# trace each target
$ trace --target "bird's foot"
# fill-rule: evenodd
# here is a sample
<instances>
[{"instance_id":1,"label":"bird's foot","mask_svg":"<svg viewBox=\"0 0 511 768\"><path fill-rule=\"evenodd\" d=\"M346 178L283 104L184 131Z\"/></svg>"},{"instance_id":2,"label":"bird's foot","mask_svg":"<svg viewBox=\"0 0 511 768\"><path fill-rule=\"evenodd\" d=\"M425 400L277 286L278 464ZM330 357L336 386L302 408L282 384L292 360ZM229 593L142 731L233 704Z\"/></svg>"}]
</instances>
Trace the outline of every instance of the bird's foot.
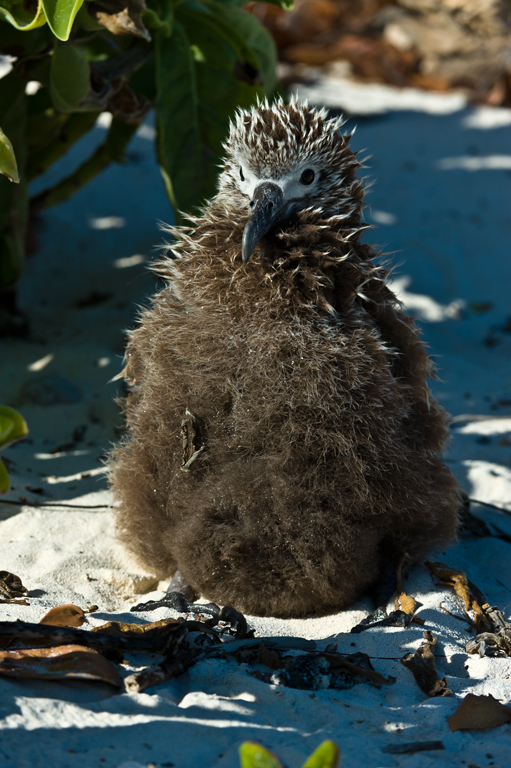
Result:
<instances>
[{"instance_id":1,"label":"bird's foot","mask_svg":"<svg viewBox=\"0 0 511 768\"><path fill-rule=\"evenodd\" d=\"M187 602L192 603L196 600L198 596L195 591L187 582L180 570L176 570L173 576L166 593L168 595L175 593L181 594Z\"/></svg>"},{"instance_id":2,"label":"bird's foot","mask_svg":"<svg viewBox=\"0 0 511 768\"><path fill-rule=\"evenodd\" d=\"M195 604L194 602L198 596L190 585L189 585L181 572L178 569L174 574L164 597L160 600L152 600L138 604L129 609L133 612L152 611L162 607L169 608L181 613L193 613L204 616L216 618L220 615L221 611L220 607L213 603L203 604Z\"/></svg>"},{"instance_id":3,"label":"bird's foot","mask_svg":"<svg viewBox=\"0 0 511 768\"><path fill-rule=\"evenodd\" d=\"M130 609L133 612L152 611L162 607L169 608L181 613L190 613L207 617L207 621L202 624L202 632L205 624L210 630L220 622L224 622L236 628L235 635L238 638L250 637L246 620L243 614L230 606L225 606L221 609L215 603L197 604L193 601L197 599L195 591L187 583L181 572L177 569L171 581L164 597L160 600L137 604Z\"/></svg>"}]
</instances>

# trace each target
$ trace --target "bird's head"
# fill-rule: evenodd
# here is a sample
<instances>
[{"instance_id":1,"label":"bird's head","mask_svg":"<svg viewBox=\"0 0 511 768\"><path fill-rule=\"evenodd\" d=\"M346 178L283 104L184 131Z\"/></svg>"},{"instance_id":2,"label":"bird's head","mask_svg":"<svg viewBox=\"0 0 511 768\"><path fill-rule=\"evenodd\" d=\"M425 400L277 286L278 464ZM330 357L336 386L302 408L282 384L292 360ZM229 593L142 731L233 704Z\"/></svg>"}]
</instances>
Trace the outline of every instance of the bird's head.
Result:
<instances>
[{"instance_id":1,"label":"bird's head","mask_svg":"<svg viewBox=\"0 0 511 768\"><path fill-rule=\"evenodd\" d=\"M350 136L341 134L342 118L327 119L326 110L313 108L295 98L287 105L280 99L272 105L261 103L250 110L239 110L230 128L229 138L224 146L227 156L220 179L219 196L225 196L249 216L243 235L242 259L246 263L260 239L274 227L305 210L316 210L323 218L339 216L345 219L347 226L357 224L362 206L363 189L361 181L355 178L356 171L361 167L349 145Z\"/></svg>"}]
</instances>

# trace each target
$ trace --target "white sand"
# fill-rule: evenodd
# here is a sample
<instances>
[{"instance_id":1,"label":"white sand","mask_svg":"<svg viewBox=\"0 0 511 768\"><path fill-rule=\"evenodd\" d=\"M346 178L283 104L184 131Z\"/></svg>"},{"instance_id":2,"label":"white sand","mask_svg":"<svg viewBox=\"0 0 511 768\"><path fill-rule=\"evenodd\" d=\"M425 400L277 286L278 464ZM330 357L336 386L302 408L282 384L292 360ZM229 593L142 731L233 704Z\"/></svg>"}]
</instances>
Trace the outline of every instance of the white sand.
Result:
<instances>
[{"instance_id":1,"label":"white sand","mask_svg":"<svg viewBox=\"0 0 511 768\"><path fill-rule=\"evenodd\" d=\"M0 605L0 619L38 621L51 606L68 602L99 606L89 625L115 618L133 621L130 605L162 594L153 575L141 572L114 540L101 456L115 438L121 422L114 400L116 385L107 383L120 369L124 328L133 324L135 305L155 288L145 264L159 240L157 221L171 218L150 143L153 129L146 125L132 144L128 168L113 167L72 200L48 212L42 221L39 253L30 261L20 289L22 307L31 320L32 341L1 341L0 400L21 409L31 427L30 439L7 450L13 487L0 505L1 568L18 574L30 591L29 606ZM341 746L344 768L511 765L510 725L484 732L450 733L446 720L467 693L489 694L505 703L511 702L511 660L466 655L467 625L439 609L461 615L462 607L450 589L437 586L423 565L413 572L404 586L421 604L418 614L438 638L437 665L440 677L447 674L452 697L427 699L398 659L421 644L422 627L378 628L353 636L348 632L372 607L367 600L340 614L303 620L250 619L259 635L293 635L317 640L318 648L335 641L340 652L368 652L377 671L398 678L395 685L378 690L363 683L347 691L321 690L314 693L269 685L248 674L246 665L215 660L201 662L180 678L140 695L114 695L107 685L87 683L51 683L0 678L0 765L26 768L175 766L238 768L238 744L250 738L275 750L288 768L298 767L321 741L331 737ZM443 380L432 384L436 395L456 418L448 462L471 497L511 510L511 335L502 329L510 312L511 243L509 110L465 108L463 98L405 92L400 99L384 88L350 89L348 107L354 112L387 114L360 119L354 143L371 154L369 174L376 182L368 194L367 219L378 225L369 237L388 251L397 251L396 287L409 310L418 316ZM496 538L466 539L434 557L463 570L493 604L511 613L511 545ZM386 746L425 740L441 740L445 749L398 755L381 751ZM474 504L473 512L511 535L511 516ZM50 397L77 402L34 405L34 382L50 378ZM309 95L338 106L334 83L322 82ZM139 621L163 618L170 613L160 608L155 613L137 614ZM105 296L100 303L76 307L95 294ZM79 148L66 163L79 162ZM61 163L52 177L68 171Z\"/></svg>"}]
</instances>

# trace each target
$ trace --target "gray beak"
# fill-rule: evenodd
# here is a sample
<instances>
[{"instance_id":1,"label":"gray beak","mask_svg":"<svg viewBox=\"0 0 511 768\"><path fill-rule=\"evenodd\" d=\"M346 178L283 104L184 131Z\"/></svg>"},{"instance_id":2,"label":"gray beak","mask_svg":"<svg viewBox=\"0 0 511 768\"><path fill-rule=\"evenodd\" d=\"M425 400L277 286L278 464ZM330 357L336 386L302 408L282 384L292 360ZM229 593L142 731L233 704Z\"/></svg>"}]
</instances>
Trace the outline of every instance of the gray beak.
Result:
<instances>
[{"instance_id":1,"label":"gray beak","mask_svg":"<svg viewBox=\"0 0 511 768\"><path fill-rule=\"evenodd\" d=\"M251 202L252 212L249 220L245 227L242 242L242 259L244 263L248 261L258 242L278 221L281 216L285 201L281 188L273 182L263 182L255 188L253 198Z\"/></svg>"}]
</instances>

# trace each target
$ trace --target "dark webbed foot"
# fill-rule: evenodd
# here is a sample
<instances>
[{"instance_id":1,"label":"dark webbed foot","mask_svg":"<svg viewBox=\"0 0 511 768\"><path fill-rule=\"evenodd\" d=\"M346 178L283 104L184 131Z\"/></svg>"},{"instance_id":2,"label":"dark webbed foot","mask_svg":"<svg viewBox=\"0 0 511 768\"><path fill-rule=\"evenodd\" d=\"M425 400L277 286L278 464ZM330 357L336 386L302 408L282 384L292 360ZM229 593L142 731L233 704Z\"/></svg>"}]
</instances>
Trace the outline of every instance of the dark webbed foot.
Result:
<instances>
[{"instance_id":1,"label":"dark webbed foot","mask_svg":"<svg viewBox=\"0 0 511 768\"><path fill-rule=\"evenodd\" d=\"M194 602L198 596L193 589L187 583L182 573L177 569L172 579L165 595L161 600L154 601L152 600L132 606L130 610L133 612L152 611L162 607L170 608L181 613L192 613L215 618L219 617L220 611L220 607L213 603L209 603L204 605L196 605Z\"/></svg>"}]
</instances>

